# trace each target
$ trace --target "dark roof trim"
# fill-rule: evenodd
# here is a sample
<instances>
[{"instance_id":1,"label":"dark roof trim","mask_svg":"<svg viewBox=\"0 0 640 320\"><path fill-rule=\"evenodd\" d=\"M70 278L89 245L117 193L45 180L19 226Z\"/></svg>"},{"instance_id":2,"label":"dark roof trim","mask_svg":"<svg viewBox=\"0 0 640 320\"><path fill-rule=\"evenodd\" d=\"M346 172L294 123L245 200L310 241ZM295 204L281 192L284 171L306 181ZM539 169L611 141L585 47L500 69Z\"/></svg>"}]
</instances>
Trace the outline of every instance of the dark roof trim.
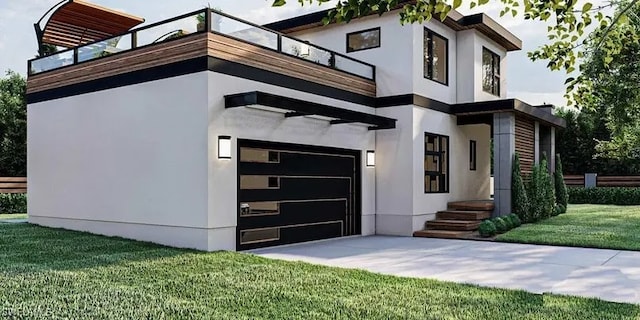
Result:
<instances>
[{"instance_id":1,"label":"dark roof trim","mask_svg":"<svg viewBox=\"0 0 640 320\"><path fill-rule=\"evenodd\" d=\"M522 49L522 41L517 37L490 17L483 13L465 16L454 10L453 9L442 23L456 31L475 29L489 38L502 46L508 51L516 51ZM264 25L264 27L284 33L291 33L323 26L322 19L327 16L330 9L320 11L308 14L274 22ZM404 5L414 1L399 1L398 10ZM377 14L373 12L371 15Z\"/></svg>"},{"instance_id":2,"label":"dark roof trim","mask_svg":"<svg viewBox=\"0 0 640 320\"><path fill-rule=\"evenodd\" d=\"M551 112L552 106L548 105L538 106L532 106L524 102L517 99L504 99L506 100L486 101L480 102L459 104L452 106L453 114L460 116L474 115L478 115L490 113L507 112L514 112L541 122L557 127L566 127L566 121L559 117L554 116Z\"/></svg>"},{"instance_id":3,"label":"dark roof trim","mask_svg":"<svg viewBox=\"0 0 640 320\"><path fill-rule=\"evenodd\" d=\"M286 110L295 113L295 115L313 115L322 116L335 119L330 124L357 123L362 123L371 125L370 130L391 129L396 127L396 119L388 118L367 113L344 109L316 103L287 97L256 91L225 96L225 108L231 108L258 105Z\"/></svg>"},{"instance_id":4,"label":"dark roof trim","mask_svg":"<svg viewBox=\"0 0 640 320\"><path fill-rule=\"evenodd\" d=\"M414 94L406 94L404 95L398 95L394 96L380 97L376 99L376 103L374 107L379 108L398 106L409 105L413 105L441 112L448 113L452 113L450 105L442 102L425 97L420 95Z\"/></svg>"}]
</instances>

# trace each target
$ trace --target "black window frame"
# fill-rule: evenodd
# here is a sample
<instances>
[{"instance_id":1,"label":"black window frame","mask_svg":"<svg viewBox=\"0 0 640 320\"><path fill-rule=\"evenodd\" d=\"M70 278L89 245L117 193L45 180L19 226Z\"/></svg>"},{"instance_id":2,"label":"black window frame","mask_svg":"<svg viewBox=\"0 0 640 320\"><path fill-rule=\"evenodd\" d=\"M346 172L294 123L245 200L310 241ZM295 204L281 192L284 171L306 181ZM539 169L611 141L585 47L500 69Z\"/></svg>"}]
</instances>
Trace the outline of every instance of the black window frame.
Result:
<instances>
[{"instance_id":1,"label":"black window frame","mask_svg":"<svg viewBox=\"0 0 640 320\"><path fill-rule=\"evenodd\" d=\"M470 159L470 171L476 171L477 169L477 141L475 140L470 140L469 148L470 156L469 161Z\"/></svg>"},{"instance_id":2,"label":"black window frame","mask_svg":"<svg viewBox=\"0 0 640 320\"><path fill-rule=\"evenodd\" d=\"M447 38L425 27L423 37L423 45L428 47L423 49L423 54L424 56L424 51L427 51L428 58L423 56L423 75L424 78L446 86L448 86L449 82L449 42ZM446 62L445 71L446 81L443 82L439 80L433 78L433 42L434 37L437 37L445 41L446 54ZM430 37L431 41L427 41Z\"/></svg>"},{"instance_id":3,"label":"black window frame","mask_svg":"<svg viewBox=\"0 0 640 320\"><path fill-rule=\"evenodd\" d=\"M361 51L374 49L382 47L381 46L382 39L381 27L374 27L376 28L371 28L363 30L347 33L346 38L346 52L348 53L357 52ZM370 31L377 31L378 33L378 44L377 46L369 47L358 49L351 49L349 42L350 36L357 34L368 32L372 32Z\"/></svg>"},{"instance_id":4,"label":"black window frame","mask_svg":"<svg viewBox=\"0 0 640 320\"><path fill-rule=\"evenodd\" d=\"M488 93L499 97L501 94L501 69L500 65L501 61L501 57L493 51L483 46L482 57L482 77L483 91ZM491 56L491 76L490 74L492 84L491 86L491 90L487 90L484 88L485 74L484 75L485 70L484 55L487 51ZM493 72L497 69L497 75Z\"/></svg>"},{"instance_id":5,"label":"black window frame","mask_svg":"<svg viewBox=\"0 0 640 320\"><path fill-rule=\"evenodd\" d=\"M449 136L426 132L424 133L424 161L427 162L427 156L435 156L439 157L438 165L439 165L438 171L428 171L425 165L424 169L424 188L425 194L441 194L450 193L450 163L449 159L450 149L450 138ZM426 180L427 176L435 176L439 177L440 184L437 191L430 190L430 185L427 185ZM439 140L438 147L439 145L439 151L428 151L426 146L429 136ZM443 138L446 139L446 151L443 151ZM443 163L446 163L446 172L443 172Z\"/></svg>"}]
</instances>

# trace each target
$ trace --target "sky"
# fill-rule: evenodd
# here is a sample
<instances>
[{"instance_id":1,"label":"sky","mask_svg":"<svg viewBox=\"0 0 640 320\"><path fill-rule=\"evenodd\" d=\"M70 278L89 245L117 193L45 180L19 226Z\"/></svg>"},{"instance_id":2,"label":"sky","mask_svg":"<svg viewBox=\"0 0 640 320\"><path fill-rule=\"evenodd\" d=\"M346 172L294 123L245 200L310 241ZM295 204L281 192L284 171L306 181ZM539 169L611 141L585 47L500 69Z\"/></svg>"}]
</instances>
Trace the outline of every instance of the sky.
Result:
<instances>
[{"instance_id":1,"label":"sky","mask_svg":"<svg viewBox=\"0 0 640 320\"><path fill-rule=\"evenodd\" d=\"M472 10L461 7L458 11L464 14L483 12L489 15L518 37L523 40L523 50L509 53L507 62L508 66L506 73L508 96L516 98L534 105L549 103L562 107L565 103L563 96L566 73L547 69L544 61L533 62L527 58L527 52L534 50L546 42L546 25L539 22L525 21L521 15L514 18L510 16L499 18L500 2L493 1L488 4ZM147 23L156 22L209 6L219 8L226 13L260 24L271 22L330 7L335 1L321 7L316 4L309 6L301 7L297 0L289 0L286 6L278 8L271 7L272 0L155 0L151 6L149 0L90 0L91 2L145 18ZM37 44L33 25L46 11L61 0L0 0L0 71L13 70L26 75L26 61L36 54ZM469 2L464 1L463 7Z\"/></svg>"}]
</instances>

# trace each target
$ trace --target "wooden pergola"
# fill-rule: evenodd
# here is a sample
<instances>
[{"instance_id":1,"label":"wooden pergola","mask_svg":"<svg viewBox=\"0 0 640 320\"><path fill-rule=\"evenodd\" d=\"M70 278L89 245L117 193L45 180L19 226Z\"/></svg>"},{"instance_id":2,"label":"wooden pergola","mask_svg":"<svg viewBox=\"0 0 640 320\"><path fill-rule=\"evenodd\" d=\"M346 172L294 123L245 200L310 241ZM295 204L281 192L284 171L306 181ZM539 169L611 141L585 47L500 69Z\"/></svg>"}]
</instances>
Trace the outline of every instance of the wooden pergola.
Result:
<instances>
[{"instance_id":1,"label":"wooden pergola","mask_svg":"<svg viewBox=\"0 0 640 320\"><path fill-rule=\"evenodd\" d=\"M38 22L34 24L38 41L40 54L43 55L43 47L45 44L63 47L70 48L110 38L125 33L132 28L144 22L143 18L138 17L107 8L81 0L63 0L48 11L45 14ZM41 26L42 22L51 13L44 27Z\"/></svg>"}]
</instances>

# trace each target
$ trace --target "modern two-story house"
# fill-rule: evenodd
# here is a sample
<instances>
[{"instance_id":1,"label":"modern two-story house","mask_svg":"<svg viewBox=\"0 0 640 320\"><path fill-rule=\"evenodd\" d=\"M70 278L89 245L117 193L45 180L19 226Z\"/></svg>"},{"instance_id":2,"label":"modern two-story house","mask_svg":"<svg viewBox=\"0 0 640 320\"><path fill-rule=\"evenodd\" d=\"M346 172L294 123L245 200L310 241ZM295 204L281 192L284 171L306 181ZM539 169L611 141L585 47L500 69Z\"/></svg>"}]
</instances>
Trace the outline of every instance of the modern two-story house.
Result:
<instances>
[{"instance_id":1,"label":"modern two-story house","mask_svg":"<svg viewBox=\"0 0 640 320\"><path fill-rule=\"evenodd\" d=\"M32 223L204 250L241 250L337 237L378 234L410 236L428 227L426 236L454 236L471 231L474 224L461 217L468 213L478 220L492 215L505 215L511 212L511 166L516 150L520 154L525 174L544 152L554 154L554 133L564 122L551 114L552 106L536 106L514 99L506 99L508 52L521 49L522 41L484 14L465 16L453 11L446 20L401 26L395 13L359 18L348 24L321 24L325 11L259 26L208 8L134 29L143 19L78 0L61 2L36 28L40 47L55 46L67 49L29 61L28 94L28 148L29 218ZM490 200L492 166L495 178L494 199ZM446 210L466 207L466 213Z\"/></svg>"}]
</instances>

